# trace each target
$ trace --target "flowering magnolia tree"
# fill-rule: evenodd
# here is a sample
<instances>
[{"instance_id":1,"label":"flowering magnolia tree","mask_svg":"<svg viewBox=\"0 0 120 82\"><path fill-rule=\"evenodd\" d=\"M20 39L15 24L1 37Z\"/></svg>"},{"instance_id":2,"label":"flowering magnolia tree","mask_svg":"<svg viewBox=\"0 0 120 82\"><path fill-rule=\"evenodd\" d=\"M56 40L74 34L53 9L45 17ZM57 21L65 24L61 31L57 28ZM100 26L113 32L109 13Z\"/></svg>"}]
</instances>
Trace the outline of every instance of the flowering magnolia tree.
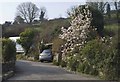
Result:
<instances>
[{"instance_id":1,"label":"flowering magnolia tree","mask_svg":"<svg viewBox=\"0 0 120 82\"><path fill-rule=\"evenodd\" d=\"M120 76L119 76L120 71L118 66L120 66L119 56L118 53L118 49L117 44L118 44L117 40L111 39L113 38L108 36L102 37L100 37L97 31L99 28L97 29L92 25L91 24L93 20L92 16L93 14L94 13L89 10L90 9L87 5L83 6L80 6L74 9L74 12L73 10L71 14L70 12L71 22L71 26L66 29L67 28L62 27L61 29L62 33L58 37L66 41L64 45L60 46L62 47L62 62L63 62L61 66L64 66L68 68L73 71L76 71L93 75L97 75L101 77L102 78L110 80L115 80L119 78ZM97 38L98 35L98 40ZM96 21L95 19L94 21Z\"/></svg>"},{"instance_id":2,"label":"flowering magnolia tree","mask_svg":"<svg viewBox=\"0 0 120 82\"><path fill-rule=\"evenodd\" d=\"M75 52L76 54L78 50L79 52L83 46L84 47L85 44L91 39L95 37L96 34L97 36L96 32L97 33L95 28L91 26L92 17L92 13L90 11L88 6L86 5L84 6L80 6L75 9L71 14L70 12L70 16L72 20L71 22L71 26L66 29L63 27L61 29L62 33L59 35L59 39L60 38L66 41L66 43L60 47L62 47L62 56L66 56L65 55L69 53L69 54L73 55L73 52L75 56ZM62 57L64 58L66 57Z\"/></svg>"}]
</instances>

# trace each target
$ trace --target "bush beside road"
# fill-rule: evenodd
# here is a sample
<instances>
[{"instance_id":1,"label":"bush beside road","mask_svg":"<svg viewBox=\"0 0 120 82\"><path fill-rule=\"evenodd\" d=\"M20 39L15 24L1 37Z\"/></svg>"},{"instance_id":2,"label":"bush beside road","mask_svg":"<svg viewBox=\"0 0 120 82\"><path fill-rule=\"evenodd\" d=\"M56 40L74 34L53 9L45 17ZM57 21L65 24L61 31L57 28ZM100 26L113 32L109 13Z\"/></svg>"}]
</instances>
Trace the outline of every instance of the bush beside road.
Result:
<instances>
[{"instance_id":1,"label":"bush beside road","mask_svg":"<svg viewBox=\"0 0 120 82\"><path fill-rule=\"evenodd\" d=\"M16 55L16 50L15 43L9 39L4 39L3 37L2 42L2 80L5 80L9 78L14 75L15 69Z\"/></svg>"}]
</instances>

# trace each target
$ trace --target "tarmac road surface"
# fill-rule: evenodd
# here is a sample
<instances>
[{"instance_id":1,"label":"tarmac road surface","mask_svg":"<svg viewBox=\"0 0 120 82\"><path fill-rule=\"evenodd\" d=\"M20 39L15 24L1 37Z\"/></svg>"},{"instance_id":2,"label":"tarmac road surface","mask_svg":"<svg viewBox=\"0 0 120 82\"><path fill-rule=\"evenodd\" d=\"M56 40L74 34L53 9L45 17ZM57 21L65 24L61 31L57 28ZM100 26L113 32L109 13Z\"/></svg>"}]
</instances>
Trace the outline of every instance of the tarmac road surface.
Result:
<instances>
[{"instance_id":1,"label":"tarmac road surface","mask_svg":"<svg viewBox=\"0 0 120 82\"><path fill-rule=\"evenodd\" d=\"M89 77L84 75L77 74L70 72L69 72L64 69L54 65L51 63L47 63L35 62L23 60L20 60L16 62L16 74L14 76L7 80L97 80L97 79L93 77Z\"/></svg>"}]
</instances>

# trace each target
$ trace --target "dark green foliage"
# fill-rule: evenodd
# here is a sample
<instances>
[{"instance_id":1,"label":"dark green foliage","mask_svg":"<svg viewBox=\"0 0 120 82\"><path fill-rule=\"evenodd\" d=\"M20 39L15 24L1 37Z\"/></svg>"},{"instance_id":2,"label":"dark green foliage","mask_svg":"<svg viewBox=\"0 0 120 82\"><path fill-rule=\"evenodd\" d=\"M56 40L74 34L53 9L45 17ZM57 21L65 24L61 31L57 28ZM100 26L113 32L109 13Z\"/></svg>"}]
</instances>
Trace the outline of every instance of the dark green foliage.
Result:
<instances>
[{"instance_id":1,"label":"dark green foliage","mask_svg":"<svg viewBox=\"0 0 120 82\"><path fill-rule=\"evenodd\" d=\"M82 67L82 70L79 71L84 71L84 73L90 73L88 74L98 75L102 78L111 80L115 80L118 79L118 73L117 75L118 70L117 65L120 65L120 63L117 63L118 59L117 56L118 58L118 53L117 49L116 49L109 43L110 41L104 43L98 40L95 40L88 42L86 46L83 48L82 53L82 59L84 59L82 63L84 67L85 64L85 68Z\"/></svg>"},{"instance_id":2,"label":"dark green foliage","mask_svg":"<svg viewBox=\"0 0 120 82\"><path fill-rule=\"evenodd\" d=\"M1 79L3 80L6 80L6 73L7 74L10 72L13 72L10 74L14 74L15 69L16 55L16 44L12 41L9 39L7 39L3 38L2 41L2 55L1 53L2 57L1 60L2 58L1 66L2 64L2 69L1 67L2 71L2 73L1 71L2 75L1 73L2 77ZM7 75L7 77L9 77L9 75Z\"/></svg>"},{"instance_id":3,"label":"dark green foliage","mask_svg":"<svg viewBox=\"0 0 120 82\"><path fill-rule=\"evenodd\" d=\"M67 62L66 62L62 60L60 64L62 68L63 67L66 67L67 66Z\"/></svg>"},{"instance_id":4,"label":"dark green foliage","mask_svg":"<svg viewBox=\"0 0 120 82\"><path fill-rule=\"evenodd\" d=\"M75 71L79 72L93 75L98 76L103 79L110 80L118 80L120 72L119 68L120 64L118 51L117 42L118 41L114 40L111 41L108 36L108 39L107 37L104 41L98 40L100 39L95 39L90 41L84 46L82 50L76 53L72 53L75 55L74 56L72 55L68 55L66 60L65 60L67 64L66 65L67 68L73 71ZM62 62L61 64L63 64Z\"/></svg>"},{"instance_id":5,"label":"dark green foliage","mask_svg":"<svg viewBox=\"0 0 120 82\"><path fill-rule=\"evenodd\" d=\"M34 38L37 32L36 30L32 29L26 29L25 31L20 34L20 39L17 40L18 43L21 44L25 51L25 55L27 55L29 50L32 45L34 41Z\"/></svg>"},{"instance_id":6,"label":"dark green foliage","mask_svg":"<svg viewBox=\"0 0 120 82\"><path fill-rule=\"evenodd\" d=\"M55 60L53 60L53 64L59 66L59 62L58 62Z\"/></svg>"},{"instance_id":7,"label":"dark green foliage","mask_svg":"<svg viewBox=\"0 0 120 82\"><path fill-rule=\"evenodd\" d=\"M39 59L39 53L36 53L34 57L34 61L38 61Z\"/></svg>"},{"instance_id":8,"label":"dark green foliage","mask_svg":"<svg viewBox=\"0 0 120 82\"><path fill-rule=\"evenodd\" d=\"M42 11L41 10L40 21L44 19L44 14L46 14Z\"/></svg>"},{"instance_id":9,"label":"dark green foliage","mask_svg":"<svg viewBox=\"0 0 120 82\"><path fill-rule=\"evenodd\" d=\"M73 71L76 71L79 63L77 59L77 56L69 56L67 59L67 68Z\"/></svg>"},{"instance_id":10,"label":"dark green foliage","mask_svg":"<svg viewBox=\"0 0 120 82\"><path fill-rule=\"evenodd\" d=\"M81 65L85 67L81 69L85 72L83 73L90 73L91 72L91 74L94 74L92 72L94 72L93 69L94 71L97 67L98 69L97 64L102 60L103 60L104 57L102 53L101 53L103 48L102 44L97 41L98 40L94 40L87 43L87 44L83 49L81 53L82 53L82 62L80 62L84 65ZM88 69L90 70L87 70Z\"/></svg>"},{"instance_id":11,"label":"dark green foliage","mask_svg":"<svg viewBox=\"0 0 120 82\"><path fill-rule=\"evenodd\" d=\"M8 39L3 39L2 42L2 62L6 62L15 61L16 59L16 47L15 46L16 44L12 41Z\"/></svg>"},{"instance_id":12,"label":"dark green foliage","mask_svg":"<svg viewBox=\"0 0 120 82\"><path fill-rule=\"evenodd\" d=\"M92 14L92 17L91 26L95 26L93 27L97 28L97 31L100 36L103 36L104 22L104 18L101 12L98 10L91 7L89 7L90 10Z\"/></svg>"},{"instance_id":13,"label":"dark green foliage","mask_svg":"<svg viewBox=\"0 0 120 82\"><path fill-rule=\"evenodd\" d=\"M44 7L40 8L40 13L39 20L41 21L45 20L46 9L47 8Z\"/></svg>"},{"instance_id":14,"label":"dark green foliage","mask_svg":"<svg viewBox=\"0 0 120 82\"><path fill-rule=\"evenodd\" d=\"M87 2L87 4L95 9L99 10L103 15L104 13L106 8L105 7L108 2Z\"/></svg>"}]
</instances>

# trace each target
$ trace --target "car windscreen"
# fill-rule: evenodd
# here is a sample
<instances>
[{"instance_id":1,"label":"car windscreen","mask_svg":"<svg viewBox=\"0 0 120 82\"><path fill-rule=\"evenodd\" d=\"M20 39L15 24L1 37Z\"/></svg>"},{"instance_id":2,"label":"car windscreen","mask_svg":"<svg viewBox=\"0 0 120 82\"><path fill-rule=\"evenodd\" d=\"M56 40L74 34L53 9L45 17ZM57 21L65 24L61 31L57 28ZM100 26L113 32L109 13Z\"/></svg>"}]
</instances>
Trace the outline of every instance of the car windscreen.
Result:
<instances>
[{"instance_id":1,"label":"car windscreen","mask_svg":"<svg viewBox=\"0 0 120 82\"><path fill-rule=\"evenodd\" d=\"M51 53L51 50L45 50L41 53L43 54L46 53L44 54L48 53L46 54Z\"/></svg>"}]
</instances>

